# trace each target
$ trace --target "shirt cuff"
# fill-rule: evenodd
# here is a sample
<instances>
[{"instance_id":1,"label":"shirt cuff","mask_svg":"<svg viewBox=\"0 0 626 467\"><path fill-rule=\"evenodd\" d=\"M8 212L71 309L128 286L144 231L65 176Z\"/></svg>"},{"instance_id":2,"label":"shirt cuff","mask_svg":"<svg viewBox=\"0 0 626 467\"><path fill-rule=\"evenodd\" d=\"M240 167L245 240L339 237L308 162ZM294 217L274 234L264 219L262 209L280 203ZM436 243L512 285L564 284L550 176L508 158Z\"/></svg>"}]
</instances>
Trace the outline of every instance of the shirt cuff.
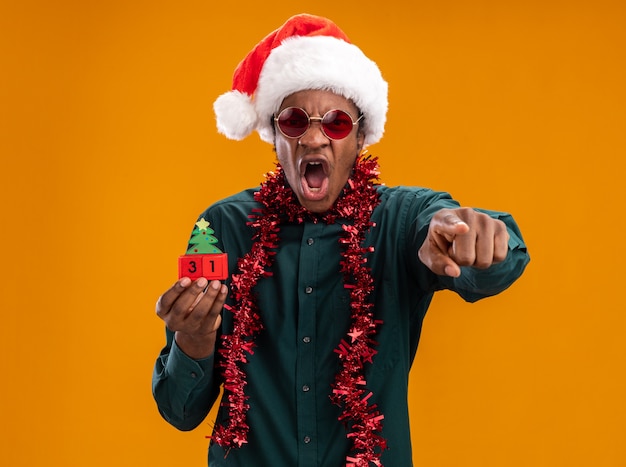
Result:
<instances>
[{"instance_id":1,"label":"shirt cuff","mask_svg":"<svg viewBox=\"0 0 626 467\"><path fill-rule=\"evenodd\" d=\"M210 379L214 364L214 354L202 359L196 360L186 355L178 346L175 340L173 340L165 369L167 375L178 381L187 381L193 385L201 383L204 380Z\"/></svg>"}]
</instances>

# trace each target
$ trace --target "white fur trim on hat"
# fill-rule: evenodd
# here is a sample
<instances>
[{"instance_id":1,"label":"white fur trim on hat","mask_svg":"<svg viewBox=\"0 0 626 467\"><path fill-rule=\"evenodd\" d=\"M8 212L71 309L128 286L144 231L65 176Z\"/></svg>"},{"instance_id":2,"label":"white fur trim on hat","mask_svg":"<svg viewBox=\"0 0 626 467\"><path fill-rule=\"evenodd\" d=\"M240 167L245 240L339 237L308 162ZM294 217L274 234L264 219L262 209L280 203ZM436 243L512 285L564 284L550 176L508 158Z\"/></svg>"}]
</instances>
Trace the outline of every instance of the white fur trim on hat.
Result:
<instances>
[{"instance_id":1,"label":"white fur trim on hat","mask_svg":"<svg viewBox=\"0 0 626 467\"><path fill-rule=\"evenodd\" d=\"M249 96L239 91L233 90L219 96L214 103L213 107L217 118L217 125L218 131L230 139L237 140L241 140L248 136L256 128L258 118L253 104Z\"/></svg>"},{"instance_id":2,"label":"white fur trim on hat","mask_svg":"<svg viewBox=\"0 0 626 467\"><path fill-rule=\"evenodd\" d=\"M273 144L274 136L271 118L279 108L286 97L296 92L306 90L328 90L351 100L364 115L363 127L365 134L364 145L377 143L383 135L388 104L387 97L388 86L376 64L364 55L358 47L331 36L294 36L284 40L281 45L273 49L263 65L253 103L257 115L256 128L262 140Z\"/></svg>"}]
</instances>

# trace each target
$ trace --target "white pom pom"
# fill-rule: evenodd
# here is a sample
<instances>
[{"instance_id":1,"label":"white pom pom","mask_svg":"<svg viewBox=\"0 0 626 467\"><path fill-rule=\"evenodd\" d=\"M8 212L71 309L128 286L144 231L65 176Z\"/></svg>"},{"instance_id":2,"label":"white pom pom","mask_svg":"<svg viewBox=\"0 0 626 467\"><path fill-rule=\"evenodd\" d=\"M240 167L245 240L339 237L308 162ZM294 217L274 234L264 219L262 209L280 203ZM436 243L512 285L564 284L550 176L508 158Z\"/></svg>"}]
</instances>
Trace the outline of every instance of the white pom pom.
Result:
<instances>
[{"instance_id":1,"label":"white pom pom","mask_svg":"<svg viewBox=\"0 0 626 467\"><path fill-rule=\"evenodd\" d=\"M230 91L216 98L213 107L216 115L218 131L230 139L237 140L241 140L250 135L256 127L258 119L254 106L249 96L239 91Z\"/></svg>"}]
</instances>

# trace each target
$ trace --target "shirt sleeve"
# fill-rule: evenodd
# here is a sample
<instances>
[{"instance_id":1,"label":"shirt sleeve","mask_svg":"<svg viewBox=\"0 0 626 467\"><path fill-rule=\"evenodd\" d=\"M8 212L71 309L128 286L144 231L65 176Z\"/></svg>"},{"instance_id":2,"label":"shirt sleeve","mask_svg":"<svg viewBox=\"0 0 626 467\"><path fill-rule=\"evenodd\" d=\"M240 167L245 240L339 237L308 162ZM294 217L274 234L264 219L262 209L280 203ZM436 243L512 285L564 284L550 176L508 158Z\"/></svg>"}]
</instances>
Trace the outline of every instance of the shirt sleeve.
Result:
<instances>
[{"instance_id":1,"label":"shirt sleeve","mask_svg":"<svg viewBox=\"0 0 626 467\"><path fill-rule=\"evenodd\" d=\"M166 328L166 345L162 350L154 366L152 382L152 391L159 410L164 419L177 428L184 431L191 430L198 426L208 414L219 393L219 384L213 374L214 360L213 355L201 360L195 360L187 356L177 345L172 331Z\"/></svg>"}]
</instances>

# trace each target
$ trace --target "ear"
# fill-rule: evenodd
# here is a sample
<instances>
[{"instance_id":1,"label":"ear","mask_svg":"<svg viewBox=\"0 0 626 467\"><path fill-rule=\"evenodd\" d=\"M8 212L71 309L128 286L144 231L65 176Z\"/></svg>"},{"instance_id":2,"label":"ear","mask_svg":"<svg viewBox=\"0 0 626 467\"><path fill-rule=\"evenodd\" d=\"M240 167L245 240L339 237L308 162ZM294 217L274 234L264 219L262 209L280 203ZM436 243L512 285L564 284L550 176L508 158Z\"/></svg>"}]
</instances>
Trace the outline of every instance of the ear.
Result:
<instances>
[{"instance_id":1,"label":"ear","mask_svg":"<svg viewBox=\"0 0 626 467\"><path fill-rule=\"evenodd\" d=\"M357 135L356 144L357 142L357 153L360 153L364 147L365 133L359 128Z\"/></svg>"}]
</instances>

